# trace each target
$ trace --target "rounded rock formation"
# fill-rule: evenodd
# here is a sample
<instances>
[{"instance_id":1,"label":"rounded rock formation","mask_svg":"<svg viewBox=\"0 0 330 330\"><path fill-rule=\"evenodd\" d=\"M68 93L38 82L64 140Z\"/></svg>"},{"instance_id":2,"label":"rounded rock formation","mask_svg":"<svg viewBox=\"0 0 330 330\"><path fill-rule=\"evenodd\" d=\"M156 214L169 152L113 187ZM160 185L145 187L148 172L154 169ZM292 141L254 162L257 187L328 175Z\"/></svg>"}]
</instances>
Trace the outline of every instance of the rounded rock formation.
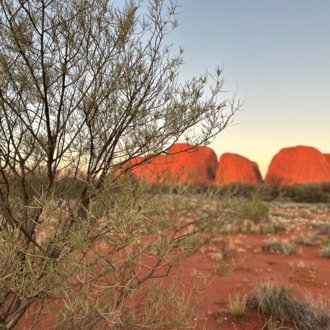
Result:
<instances>
[{"instance_id":1,"label":"rounded rock formation","mask_svg":"<svg viewBox=\"0 0 330 330\"><path fill-rule=\"evenodd\" d=\"M318 183L330 181L330 166L323 154L315 148L307 146L298 146L294 147L282 148L273 158L269 166L267 174L265 179L265 183L271 185L284 185L284 186L297 184L314 183Z\"/></svg>"},{"instance_id":2,"label":"rounded rock formation","mask_svg":"<svg viewBox=\"0 0 330 330\"><path fill-rule=\"evenodd\" d=\"M167 152L167 154L154 157L145 163L135 168L132 172L139 178L141 178L153 183L163 183L168 182L176 184L177 183L199 183L205 184L212 183L214 180L217 166L217 158L215 153L211 148L202 146L195 146L185 143L176 143Z\"/></svg>"},{"instance_id":3,"label":"rounded rock formation","mask_svg":"<svg viewBox=\"0 0 330 330\"><path fill-rule=\"evenodd\" d=\"M216 184L220 185L232 183L258 184L262 182L262 178L257 163L250 160L240 155L231 153L223 153L220 158L215 180Z\"/></svg>"},{"instance_id":4,"label":"rounded rock formation","mask_svg":"<svg viewBox=\"0 0 330 330\"><path fill-rule=\"evenodd\" d=\"M330 154L328 153L324 154L323 155L329 164L330 164Z\"/></svg>"}]
</instances>

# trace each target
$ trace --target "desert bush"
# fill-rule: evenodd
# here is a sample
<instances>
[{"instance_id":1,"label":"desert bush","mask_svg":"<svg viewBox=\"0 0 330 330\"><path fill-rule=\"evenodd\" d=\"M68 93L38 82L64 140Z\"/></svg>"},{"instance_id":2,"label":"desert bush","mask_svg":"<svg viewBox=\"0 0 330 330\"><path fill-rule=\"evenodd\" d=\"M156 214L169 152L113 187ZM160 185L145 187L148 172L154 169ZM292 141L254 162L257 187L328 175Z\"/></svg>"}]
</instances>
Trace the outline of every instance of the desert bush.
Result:
<instances>
[{"instance_id":1,"label":"desert bush","mask_svg":"<svg viewBox=\"0 0 330 330\"><path fill-rule=\"evenodd\" d=\"M263 219L267 218L269 211L268 205L260 200L259 198L251 198L253 199L248 199L243 201L241 208L242 216L243 216L256 222L257 222Z\"/></svg>"},{"instance_id":2,"label":"desert bush","mask_svg":"<svg viewBox=\"0 0 330 330\"><path fill-rule=\"evenodd\" d=\"M294 238L294 242L297 244L301 244L309 246L315 246L319 244L318 237L316 234L307 234L305 235L297 236Z\"/></svg>"},{"instance_id":3,"label":"desert bush","mask_svg":"<svg viewBox=\"0 0 330 330\"><path fill-rule=\"evenodd\" d=\"M171 253L177 249L188 254L191 239L203 221L192 221L196 229L186 235L188 224L180 224L170 231L165 219L173 218L176 214L171 207L171 215L146 208L153 196L140 193L138 184L122 182L119 177L127 177L130 170L142 162L131 162L142 157L152 158L165 153L179 139L194 145L206 144L229 124L240 105L236 100L222 99L223 82L221 69L216 68L214 75L204 74L181 83L179 78L180 68L183 62L181 49L176 52L166 43L170 33L177 25L176 4L169 0L151 0L144 6L141 1L116 2L97 0L72 1L2 0L0 4L0 251L0 327L12 330L31 306L53 298L64 303L62 316L63 327L85 329L98 327L98 322L105 322L110 328L120 321L120 306L128 296L156 274L156 270L165 262L171 268L176 258ZM139 263L149 257L151 264L144 274L139 273Z\"/></svg>"},{"instance_id":4,"label":"desert bush","mask_svg":"<svg viewBox=\"0 0 330 330\"><path fill-rule=\"evenodd\" d=\"M330 223L321 223L314 226L318 229L320 235L326 235L330 236Z\"/></svg>"},{"instance_id":5,"label":"desert bush","mask_svg":"<svg viewBox=\"0 0 330 330\"><path fill-rule=\"evenodd\" d=\"M59 303L52 310L57 318L57 328L89 328L107 326L115 329L125 327L135 323L147 327L179 325L187 322L190 306L189 302L190 296L179 290L158 291L156 283L150 293L145 285L150 280L165 277L180 261L198 250L203 243L203 238L198 236L206 222L215 220L217 214L197 203L191 203L190 194L184 189L175 194L163 195L152 195L145 184L128 180L118 180L92 200L88 213L88 221L77 221L78 210L73 207L60 207L52 200L44 200L42 219L48 241L45 247L46 251L56 248L61 251L57 260L46 256L38 247L30 245L24 250L14 238L17 232L9 228L0 232L0 254L4 267L0 270L1 282L1 292L12 290L28 301L33 299L41 307L44 301L51 302L54 297ZM151 310L150 306L145 310L130 308L130 312L124 307L132 294L143 297L142 306L153 305L153 313L144 313ZM29 268L22 275L17 252L25 253L25 261ZM76 221L69 229L65 226L66 221ZM4 302L6 296L1 296ZM63 225L63 230L58 229Z\"/></svg>"},{"instance_id":6,"label":"desert bush","mask_svg":"<svg viewBox=\"0 0 330 330\"><path fill-rule=\"evenodd\" d=\"M298 185L290 186L281 188L283 197L292 201L302 203L323 203L329 201L330 194L328 194L327 190L323 189L322 184L300 184Z\"/></svg>"},{"instance_id":7,"label":"desert bush","mask_svg":"<svg viewBox=\"0 0 330 330\"><path fill-rule=\"evenodd\" d=\"M259 285L256 289L256 298L252 299L248 302L249 306L256 308L259 312L268 317L272 317L272 319L278 320L283 324L291 325L293 329L311 330L315 329L324 330L329 329L330 323L330 315L323 304L316 301L312 301L311 299L300 300L293 297L290 288L280 285L267 283Z\"/></svg>"},{"instance_id":8,"label":"desert bush","mask_svg":"<svg viewBox=\"0 0 330 330\"><path fill-rule=\"evenodd\" d=\"M258 286L256 290L257 307L260 312L264 314L273 316L273 317L282 321L286 321L289 320L290 314L290 310L287 306L291 303L290 298L291 290L285 286L275 285L269 284L263 284Z\"/></svg>"},{"instance_id":9,"label":"desert bush","mask_svg":"<svg viewBox=\"0 0 330 330\"><path fill-rule=\"evenodd\" d=\"M251 186L237 185L229 186L227 189L237 196L241 196L252 197L257 194L260 199L264 201L275 201L273 200L289 201L301 203L327 203L330 199L330 194L329 183L322 183L318 184L302 184L290 186L282 186L262 185L249 187Z\"/></svg>"},{"instance_id":10,"label":"desert bush","mask_svg":"<svg viewBox=\"0 0 330 330\"><path fill-rule=\"evenodd\" d=\"M263 242L262 246L262 250L267 251L274 253L282 254L286 254L286 255L295 253L295 250L293 245L286 241L274 239L270 239L268 240Z\"/></svg>"},{"instance_id":11,"label":"desert bush","mask_svg":"<svg viewBox=\"0 0 330 330\"><path fill-rule=\"evenodd\" d=\"M324 258L330 258L330 245L327 245L322 247L320 252L320 256Z\"/></svg>"},{"instance_id":12,"label":"desert bush","mask_svg":"<svg viewBox=\"0 0 330 330\"><path fill-rule=\"evenodd\" d=\"M238 198L240 197L243 198L250 198L255 197L258 192L258 190L260 186L252 184L235 183L230 183L216 188L220 191L220 196L227 197L225 196L230 196Z\"/></svg>"},{"instance_id":13,"label":"desert bush","mask_svg":"<svg viewBox=\"0 0 330 330\"><path fill-rule=\"evenodd\" d=\"M253 222L258 222L263 219L267 219L268 217L269 209L267 204L259 199L256 195L252 198L243 198L237 197L230 195L226 195L221 202L222 208L228 212L232 212L232 214L241 219L249 219L255 221Z\"/></svg>"},{"instance_id":14,"label":"desert bush","mask_svg":"<svg viewBox=\"0 0 330 330\"><path fill-rule=\"evenodd\" d=\"M306 270L308 268L306 262L303 260L293 260L289 262L289 265L291 269L295 272L297 271Z\"/></svg>"}]
</instances>

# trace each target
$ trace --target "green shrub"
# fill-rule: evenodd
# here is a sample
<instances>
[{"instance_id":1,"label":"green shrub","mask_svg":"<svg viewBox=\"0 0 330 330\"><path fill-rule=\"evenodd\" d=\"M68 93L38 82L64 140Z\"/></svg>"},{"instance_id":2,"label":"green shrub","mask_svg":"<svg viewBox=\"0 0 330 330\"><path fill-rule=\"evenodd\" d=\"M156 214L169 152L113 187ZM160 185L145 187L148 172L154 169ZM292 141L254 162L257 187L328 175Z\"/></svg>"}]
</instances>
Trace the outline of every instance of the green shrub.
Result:
<instances>
[{"instance_id":1,"label":"green shrub","mask_svg":"<svg viewBox=\"0 0 330 330\"><path fill-rule=\"evenodd\" d=\"M303 203L323 203L329 201L329 194L323 189L321 184L302 184L286 187L282 187L283 196L295 202Z\"/></svg>"},{"instance_id":2,"label":"green shrub","mask_svg":"<svg viewBox=\"0 0 330 330\"><path fill-rule=\"evenodd\" d=\"M256 222L261 220L262 219L267 217L269 212L269 208L267 204L257 198L251 198L253 199L249 199L243 200L243 201L241 205L241 211L243 216Z\"/></svg>"}]
</instances>

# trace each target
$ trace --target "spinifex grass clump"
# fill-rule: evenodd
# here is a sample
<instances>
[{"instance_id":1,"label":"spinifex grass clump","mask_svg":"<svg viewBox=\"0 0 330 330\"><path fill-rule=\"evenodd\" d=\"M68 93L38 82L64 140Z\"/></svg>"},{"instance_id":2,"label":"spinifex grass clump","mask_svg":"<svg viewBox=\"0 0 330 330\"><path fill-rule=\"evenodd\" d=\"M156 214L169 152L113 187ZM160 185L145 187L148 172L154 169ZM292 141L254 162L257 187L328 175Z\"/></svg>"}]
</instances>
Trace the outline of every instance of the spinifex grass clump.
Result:
<instances>
[{"instance_id":1,"label":"spinifex grass clump","mask_svg":"<svg viewBox=\"0 0 330 330\"><path fill-rule=\"evenodd\" d=\"M272 253L285 254L287 255L292 254L295 252L294 246L290 243L286 241L274 239L270 239L262 243L262 250L272 252Z\"/></svg>"},{"instance_id":2,"label":"spinifex grass clump","mask_svg":"<svg viewBox=\"0 0 330 330\"><path fill-rule=\"evenodd\" d=\"M300 300L293 297L290 288L280 285L267 283L259 285L256 289L256 298L249 300L248 305L258 310L262 314L269 318L280 321L283 326L290 326L290 329L313 330L317 329L320 330L328 330L330 326L330 314L321 303L314 302L310 300Z\"/></svg>"},{"instance_id":3,"label":"spinifex grass clump","mask_svg":"<svg viewBox=\"0 0 330 330\"><path fill-rule=\"evenodd\" d=\"M309 246L316 246L319 244L319 240L317 235L315 234L307 234L305 235L297 236L294 238L294 242L297 244L301 244Z\"/></svg>"},{"instance_id":4,"label":"spinifex grass clump","mask_svg":"<svg viewBox=\"0 0 330 330\"><path fill-rule=\"evenodd\" d=\"M241 294L238 293L229 297L229 301L226 309L227 313L237 316L242 315L246 312L247 299L247 295Z\"/></svg>"},{"instance_id":5,"label":"spinifex grass clump","mask_svg":"<svg viewBox=\"0 0 330 330\"><path fill-rule=\"evenodd\" d=\"M327 246L322 247L320 252L320 256L324 258L330 258L330 245L325 245Z\"/></svg>"},{"instance_id":6,"label":"spinifex grass clump","mask_svg":"<svg viewBox=\"0 0 330 330\"><path fill-rule=\"evenodd\" d=\"M259 199L260 198L250 198L252 199L247 199L242 201L241 208L241 214L242 216L252 220L255 222L259 222L263 219L267 219L269 211L269 208L267 204Z\"/></svg>"}]
</instances>

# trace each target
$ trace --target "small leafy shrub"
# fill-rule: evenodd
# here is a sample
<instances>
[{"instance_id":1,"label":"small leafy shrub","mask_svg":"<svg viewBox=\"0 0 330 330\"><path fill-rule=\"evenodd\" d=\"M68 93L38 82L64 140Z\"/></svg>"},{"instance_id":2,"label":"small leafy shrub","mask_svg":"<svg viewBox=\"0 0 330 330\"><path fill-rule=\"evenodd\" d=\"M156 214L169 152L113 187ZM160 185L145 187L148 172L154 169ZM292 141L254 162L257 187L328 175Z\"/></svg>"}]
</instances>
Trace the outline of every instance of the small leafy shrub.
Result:
<instances>
[{"instance_id":1,"label":"small leafy shrub","mask_svg":"<svg viewBox=\"0 0 330 330\"><path fill-rule=\"evenodd\" d=\"M262 246L262 250L267 251L274 253L283 254L287 255L292 254L295 252L294 246L288 242L274 239L270 239L270 240L265 241Z\"/></svg>"},{"instance_id":2,"label":"small leafy shrub","mask_svg":"<svg viewBox=\"0 0 330 330\"><path fill-rule=\"evenodd\" d=\"M268 205L259 199L258 198L254 198L250 199L245 199L241 205L241 212L243 216L256 222L260 221L262 219L267 217L269 212L269 210Z\"/></svg>"}]
</instances>

